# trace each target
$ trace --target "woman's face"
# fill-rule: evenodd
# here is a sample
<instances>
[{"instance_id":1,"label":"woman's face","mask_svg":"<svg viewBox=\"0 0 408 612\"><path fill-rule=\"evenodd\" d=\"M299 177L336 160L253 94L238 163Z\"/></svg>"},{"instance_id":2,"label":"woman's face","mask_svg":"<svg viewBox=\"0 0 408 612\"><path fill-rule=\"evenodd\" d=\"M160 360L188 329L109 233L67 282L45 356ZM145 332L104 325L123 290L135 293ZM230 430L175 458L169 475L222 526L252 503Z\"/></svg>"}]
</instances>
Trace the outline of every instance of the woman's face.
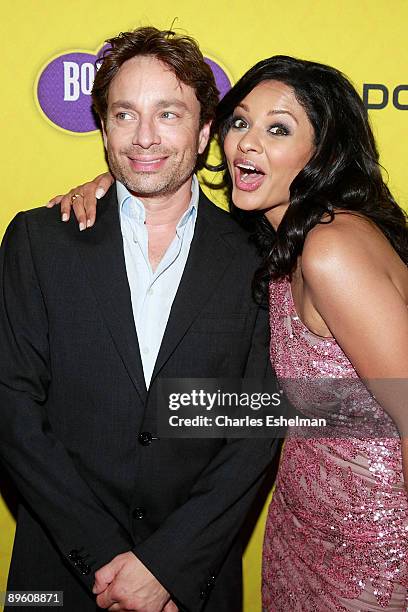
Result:
<instances>
[{"instance_id":1,"label":"woman's face","mask_svg":"<svg viewBox=\"0 0 408 612\"><path fill-rule=\"evenodd\" d=\"M276 228L279 224L289 204L289 188L296 175L303 169L314 153L314 130L303 107L298 102L292 89L284 83L277 81L265 81L256 86L241 102L234 110L232 125L225 138L224 149L233 185L232 200L238 208L249 211L263 210L270 223Z\"/></svg>"}]
</instances>

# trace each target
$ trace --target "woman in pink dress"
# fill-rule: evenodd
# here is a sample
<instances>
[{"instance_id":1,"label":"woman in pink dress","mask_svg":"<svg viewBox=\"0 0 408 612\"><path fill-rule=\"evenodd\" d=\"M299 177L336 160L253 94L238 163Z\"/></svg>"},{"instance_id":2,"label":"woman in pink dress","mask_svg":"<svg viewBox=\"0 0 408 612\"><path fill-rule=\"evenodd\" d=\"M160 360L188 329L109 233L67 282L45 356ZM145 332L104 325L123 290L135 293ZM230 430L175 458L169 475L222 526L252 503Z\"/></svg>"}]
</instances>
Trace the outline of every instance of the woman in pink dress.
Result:
<instances>
[{"instance_id":1,"label":"woman in pink dress","mask_svg":"<svg viewBox=\"0 0 408 612\"><path fill-rule=\"evenodd\" d=\"M301 612L407 610L408 497L404 479L408 484L408 453L390 416L405 433L408 407L408 235L405 216L392 197L381 176L376 147L363 103L347 79L334 68L278 55L257 64L247 72L219 104L218 128L231 181L233 208L255 215L255 236L265 260L255 279L255 292L261 300L269 288L271 332L271 359L279 378L305 382L302 393L292 395L291 400L301 411L318 381L344 379L342 390L353 390L336 403L352 430L336 429L341 437L317 437L310 432L289 432L266 525L263 555L263 612ZM391 391L385 379L395 379Z\"/></svg>"},{"instance_id":2,"label":"woman in pink dress","mask_svg":"<svg viewBox=\"0 0 408 612\"><path fill-rule=\"evenodd\" d=\"M265 260L255 279L255 292L259 300L269 294L272 337L270 356L279 379L305 381L305 392L290 398L302 411L315 383L325 380L355 382L352 393L338 401L339 417L352 426L336 438L296 431L288 436L267 521L263 555L263 612L400 611L407 610L408 491L408 443L399 436L407 432L408 362L408 237L406 219L382 179L376 146L363 103L346 77L331 67L277 55L252 67L220 102L217 127L225 155L226 178L231 190L233 213L256 224L255 237ZM96 188L107 188L112 179L108 176L81 187L90 208L76 211L80 219L94 223ZM64 200L66 210L72 190Z\"/></svg>"}]
</instances>

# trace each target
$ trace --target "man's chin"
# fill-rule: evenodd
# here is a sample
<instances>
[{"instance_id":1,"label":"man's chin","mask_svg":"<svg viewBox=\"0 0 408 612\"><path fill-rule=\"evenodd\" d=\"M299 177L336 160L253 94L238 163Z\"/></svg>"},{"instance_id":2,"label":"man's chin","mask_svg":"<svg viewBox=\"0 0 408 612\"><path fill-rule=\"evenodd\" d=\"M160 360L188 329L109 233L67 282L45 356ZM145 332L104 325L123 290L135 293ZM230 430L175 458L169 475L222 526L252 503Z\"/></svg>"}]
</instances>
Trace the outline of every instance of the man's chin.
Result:
<instances>
[{"instance_id":1,"label":"man's chin","mask_svg":"<svg viewBox=\"0 0 408 612\"><path fill-rule=\"evenodd\" d=\"M123 183L126 187L134 196L142 198L145 197L145 198L150 197L149 198L162 196L173 192L169 185L159 186L140 185L133 183L127 182L129 183Z\"/></svg>"},{"instance_id":2,"label":"man's chin","mask_svg":"<svg viewBox=\"0 0 408 612\"><path fill-rule=\"evenodd\" d=\"M131 177L120 174L115 177L121 183L133 194L144 197L158 195L166 191L170 182L163 179L159 180L157 176L153 176L152 173L144 173L140 172L136 178L133 176Z\"/></svg>"},{"instance_id":3,"label":"man's chin","mask_svg":"<svg viewBox=\"0 0 408 612\"><path fill-rule=\"evenodd\" d=\"M182 188L185 183L192 177L192 173L185 177L177 177L177 181L174 177L166 179L163 176L160 181L148 180L155 177L144 177L144 180L134 180L133 176L132 178L121 176L116 177L134 196L142 198L152 198L172 195Z\"/></svg>"}]
</instances>

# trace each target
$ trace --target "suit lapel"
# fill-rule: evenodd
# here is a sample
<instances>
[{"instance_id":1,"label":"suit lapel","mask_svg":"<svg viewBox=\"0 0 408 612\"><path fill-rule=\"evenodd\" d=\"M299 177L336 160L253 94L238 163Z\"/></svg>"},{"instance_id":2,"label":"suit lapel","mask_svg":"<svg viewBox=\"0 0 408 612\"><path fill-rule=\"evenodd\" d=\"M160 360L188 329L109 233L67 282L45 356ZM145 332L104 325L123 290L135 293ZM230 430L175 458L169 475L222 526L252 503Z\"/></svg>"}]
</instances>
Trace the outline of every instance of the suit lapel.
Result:
<instances>
[{"instance_id":1,"label":"suit lapel","mask_svg":"<svg viewBox=\"0 0 408 612\"><path fill-rule=\"evenodd\" d=\"M113 185L98 206L98 218L94 227L81 234L80 251L89 276L90 281L111 336L131 379L144 403L147 394L131 302L130 290L127 278L115 185Z\"/></svg>"},{"instance_id":2,"label":"suit lapel","mask_svg":"<svg viewBox=\"0 0 408 612\"><path fill-rule=\"evenodd\" d=\"M174 300L153 373L152 380L157 376L214 291L224 274L234 255L234 248L223 239L222 233L230 233L219 229L216 224L212 223L211 207L215 206L200 191L200 199L195 230L189 254L176 296Z\"/></svg>"}]
</instances>

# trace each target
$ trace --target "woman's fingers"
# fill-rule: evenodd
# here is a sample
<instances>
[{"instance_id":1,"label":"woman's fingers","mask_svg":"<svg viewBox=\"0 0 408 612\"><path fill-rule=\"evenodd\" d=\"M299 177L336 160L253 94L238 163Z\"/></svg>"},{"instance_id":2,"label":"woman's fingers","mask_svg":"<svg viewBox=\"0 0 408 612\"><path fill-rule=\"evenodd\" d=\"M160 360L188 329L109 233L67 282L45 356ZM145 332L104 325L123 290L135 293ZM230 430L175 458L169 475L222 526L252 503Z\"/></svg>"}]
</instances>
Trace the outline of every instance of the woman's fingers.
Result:
<instances>
[{"instance_id":1,"label":"woman's fingers","mask_svg":"<svg viewBox=\"0 0 408 612\"><path fill-rule=\"evenodd\" d=\"M46 205L46 207L51 208L55 205L60 203L62 199L65 196L61 195L56 195L58 196L55 196L51 199L49 201Z\"/></svg>"},{"instance_id":2,"label":"woman's fingers","mask_svg":"<svg viewBox=\"0 0 408 612\"><path fill-rule=\"evenodd\" d=\"M66 194L63 197L60 204L62 221L67 222L70 218L71 212L71 208L73 208L75 216L79 224L79 228L81 231L85 229L87 220L85 207L84 206L84 198L82 192L83 186L81 185L71 190Z\"/></svg>"},{"instance_id":3,"label":"woman's fingers","mask_svg":"<svg viewBox=\"0 0 408 612\"><path fill-rule=\"evenodd\" d=\"M55 196L45 205L50 208L57 204L60 204L62 221L67 222L70 218L72 208L78 222L80 231L93 226L96 218L96 214L97 200L104 196L114 180L110 173L103 173L90 182L80 185L75 188L70 190L67 194Z\"/></svg>"},{"instance_id":4,"label":"woman's fingers","mask_svg":"<svg viewBox=\"0 0 408 612\"><path fill-rule=\"evenodd\" d=\"M94 179L92 182L86 183L82 186L81 192L83 195L83 203L86 213L86 227L92 227L95 222L96 218L97 200L104 196L113 182L113 176L109 173L103 173Z\"/></svg>"},{"instance_id":5,"label":"woman's fingers","mask_svg":"<svg viewBox=\"0 0 408 612\"><path fill-rule=\"evenodd\" d=\"M96 188L95 195L97 199L100 199L107 191L112 184L114 180L111 174L109 172L101 174L92 181L96 184Z\"/></svg>"},{"instance_id":6,"label":"woman's fingers","mask_svg":"<svg viewBox=\"0 0 408 612\"><path fill-rule=\"evenodd\" d=\"M96 214L97 200L105 194L107 189L100 185L100 179L98 176L94 181L84 184L82 188L81 192L83 196L82 200L82 204L86 212L86 227L92 227L95 222Z\"/></svg>"},{"instance_id":7,"label":"woman's fingers","mask_svg":"<svg viewBox=\"0 0 408 612\"><path fill-rule=\"evenodd\" d=\"M87 219L86 210L84 206L82 190L84 186L82 185L70 190L67 194L54 196L46 205L49 209L60 203L61 220L65 222L69 220L71 213L71 208L74 208L75 215L80 225L81 230L86 228Z\"/></svg>"}]
</instances>

